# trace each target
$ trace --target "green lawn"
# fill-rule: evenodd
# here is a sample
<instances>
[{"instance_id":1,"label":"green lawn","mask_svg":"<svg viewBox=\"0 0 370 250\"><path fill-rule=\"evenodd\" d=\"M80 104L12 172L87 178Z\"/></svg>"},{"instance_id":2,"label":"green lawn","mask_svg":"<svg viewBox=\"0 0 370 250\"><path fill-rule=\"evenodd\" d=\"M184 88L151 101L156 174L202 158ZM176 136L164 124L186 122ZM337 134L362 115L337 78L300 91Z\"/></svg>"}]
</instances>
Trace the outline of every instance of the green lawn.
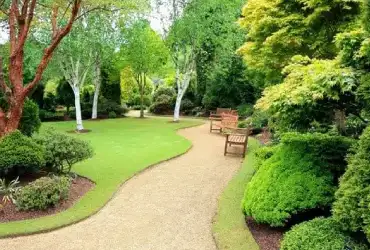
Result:
<instances>
[{"instance_id":1,"label":"green lawn","mask_svg":"<svg viewBox=\"0 0 370 250\"><path fill-rule=\"evenodd\" d=\"M200 120L184 120L180 123L168 123L169 119L157 118L145 119L129 118L112 120L84 122L86 129L92 129L91 133L87 134L75 135L90 142L95 151L95 156L91 159L76 165L74 169L75 172L92 180L96 183L96 187L92 190L71 208L61 213L51 216L30 220L6 223L0 224L0 237L32 233L54 229L77 222L93 214L102 208L119 188L121 184L137 173L151 165L186 152L191 146L191 142L176 134L177 129L203 124ZM52 127L59 131L66 131L73 130L75 126L75 122L64 122L62 123L44 123L43 128Z\"/></svg>"},{"instance_id":2,"label":"green lawn","mask_svg":"<svg viewBox=\"0 0 370 250\"><path fill-rule=\"evenodd\" d=\"M215 219L213 227L213 231L215 239L220 250L228 249L237 250L258 250L259 248L252 235L246 226L245 219L241 206L242 201L246 185L251 179L254 173L254 164L255 160L254 151L259 147L259 143L254 139L250 138L249 143L249 149L241 170L232 180L224 191L219 200L219 205L216 218Z\"/></svg>"}]
</instances>

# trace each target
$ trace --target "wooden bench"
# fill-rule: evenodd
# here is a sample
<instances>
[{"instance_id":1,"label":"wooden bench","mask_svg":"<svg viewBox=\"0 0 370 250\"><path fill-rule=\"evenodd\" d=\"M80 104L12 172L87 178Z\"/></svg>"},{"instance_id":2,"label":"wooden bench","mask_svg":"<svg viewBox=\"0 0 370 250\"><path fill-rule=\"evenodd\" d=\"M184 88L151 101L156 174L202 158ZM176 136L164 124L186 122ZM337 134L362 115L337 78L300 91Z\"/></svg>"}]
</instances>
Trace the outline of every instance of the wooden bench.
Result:
<instances>
[{"instance_id":1,"label":"wooden bench","mask_svg":"<svg viewBox=\"0 0 370 250\"><path fill-rule=\"evenodd\" d=\"M215 111L211 111L210 118L221 118L221 115L224 113L229 113L231 112L231 108L217 108L217 110Z\"/></svg>"},{"instance_id":2,"label":"wooden bench","mask_svg":"<svg viewBox=\"0 0 370 250\"><path fill-rule=\"evenodd\" d=\"M210 118L211 123L210 124L210 132L216 131L223 132L223 129L227 127L230 128L237 128L238 124L238 118L240 118L236 115L234 115L223 113L221 116L221 118Z\"/></svg>"},{"instance_id":3,"label":"wooden bench","mask_svg":"<svg viewBox=\"0 0 370 250\"><path fill-rule=\"evenodd\" d=\"M248 128L244 129L240 128L228 128L228 127L224 129L227 129L225 145L224 153L225 157L228 154L236 154L228 152L228 147L235 145L239 146L243 146L243 151L242 155L244 159L245 158L247 147L248 142L248 138L250 134L250 129Z\"/></svg>"}]
</instances>

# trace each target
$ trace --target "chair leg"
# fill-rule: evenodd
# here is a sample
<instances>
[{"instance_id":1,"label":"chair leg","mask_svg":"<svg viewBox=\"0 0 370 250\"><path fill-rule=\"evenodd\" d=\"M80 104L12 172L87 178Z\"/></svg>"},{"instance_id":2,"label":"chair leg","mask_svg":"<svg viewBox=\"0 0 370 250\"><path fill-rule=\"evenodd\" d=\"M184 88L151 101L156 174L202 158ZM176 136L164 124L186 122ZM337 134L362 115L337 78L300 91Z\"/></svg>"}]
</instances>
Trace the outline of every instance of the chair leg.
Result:
<instances>
[{"instance_id":1,"label":"chair leg","mask_svg":"<svg viewBox=\"0 0 370 250\"><path fill-rule=\"evenodd\" d=\"M210 133L212 133L213 121L211 119L210 126Z\"/></svg>"},{"instance_id":2,"label":"chair leg","mask_svg":"<svg viewBox=\"0 0 370 250\"><path fill-rule=\"evenodd\" d=\"M227 153L228 139L228 135L227 135L225 143L224 154L225 157Z\"/></svg>"}]
</instances>

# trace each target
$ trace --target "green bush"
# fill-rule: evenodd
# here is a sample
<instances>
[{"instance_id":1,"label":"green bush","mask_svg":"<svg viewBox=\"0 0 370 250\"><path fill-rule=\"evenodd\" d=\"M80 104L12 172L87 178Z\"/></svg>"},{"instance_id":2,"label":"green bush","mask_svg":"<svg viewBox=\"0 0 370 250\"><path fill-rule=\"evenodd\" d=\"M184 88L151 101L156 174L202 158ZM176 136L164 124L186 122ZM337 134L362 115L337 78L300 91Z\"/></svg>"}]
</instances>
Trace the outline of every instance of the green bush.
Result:
<instances>
[{"instance_id":1,"label":"green bush","mask_svg":"<svg viewBox=\"0 0 370 250\"><path fill-rule=\"evenodd\" d=\"M59 177L43 177L35 181L20 189L14 197L16 202L17 209L26 211L35 210L44 210L48 208L56 205L62 200L68 198L70 185L71 185L71 178L65 176Z\"/></svg>"},{"instance_id":2,"label":"green bush","mask_svg":"<svg viewBox=\"0 0 370 250\"><path fill-rule=\"evenodd\" d=\"M41 121L39 115L39 108L37 104L33 101L27 99L24 104L23 112L22 117L20 121L19 129L23 134L27 136L31 136L33 133L38 132L41 125Z\"/></svg>"},{"instance_id":3,"label":"green bush","mask_svg":"<svg viewBox=\"0 0 370 250\"><path fill-rule=\"evenodd\" d=\"M150 112L156 114L168 114L172 113L174 108L173 103L173 101L171 97L166 95L163 95L159 96L150 108Z\"/></svg>"},{"instance_id":4,"label":"green bush","mask_svg":"<svg viewBox=\"0 0 370 250\"><path fill-rule=\"evenodd\" d=\"M255 169L257 170L262 166L263 162L272 157L272 156L276 150L277 146L263 146L265 147L261 147L257 150L256 150L254 154L255 154L256 158Z\"/></svg>"},{"instance_id":5,"label":"green bush","mask_svg":"<svg viewBox=\"0 0 370 250\"><path fill-rule=\"evenodd\" d=\"M242 105L241 105L237 107L238 113L240 117L248 117L252 116L253 112L254 112L254 108L252 104L244 104Z\"/></svg>"},{"instance_id":6,"label":"green bush","mask_svg":"<svg viewBox=\"0 0 370 250\"><path fill-rule=\"evenodd\" d=\"M153 103L156 102L157 102L158 98L163 95L168 96L172 99L175 98L176 94L175 90L173 88L163 87L159 87L157 91L156 90L154 94L153 95Z\"/></svg>"},{"instance_id":7,"label":"green bush","mask_svg":"<svg viewBox=\"0 0 370 250\"><path fill-rule=\"evenodd\" d=\"M329 208L334 200L334 193L336 189L336 175L344 170L345 160L346 153L351 144L351 140L339 136L333 137L321 134L299 134L293 133L284 135L280 145L274 147L271 157L267 157L271 153L261 154L268 158L260 164L259 169L253 179L247 186L243 203L244 210L247 215L253 217L258 223L267 223L273 226L284 226L293 218L297 218L301 214L311 210L324 211Z\"/></svg>"},{"instance_id":8,"label":"green bush","mask_svg":"<svg viewBox=\"0 0 370 250\"><path fill-rule=\"evenodd\" d=\"M336 200L333 206L333 216L340 224L344 230L349 230L354 232L361 231L365 232L369 241L370 241L370 127L367 127L360 139L359 144L352 148L355 153L349 157L349 163L347 171L341 178L339 188L335 195Z\"/></svg>"},{"instance_id":9,"label":"green bush","mask_svg":"<svg viewBox=\"0 0 370 250\"><path fill-rule=\"evenodd\" d=\"M35 138L37 142L41 145L46 148L45 161L46 159L46 167L52 172L59 174L65 174L70 172L73 165L79 162L92 157L93 155L93 150L89 143L80 139L61 133L55 132L50 129L43 134Z\"/></svg>"},{"instance_id":10,"label":"green bush","mask_svg":"<svg viewBox=\"0 0 370 250\"><path fill-rule=\"evenodd\" d=\"M195 106L193 102L188 99L184 99L183 101L182 99L181 108L181 112L182 112L187 115L191 115L192 111Z\"/></svg>"},{"instance_id":11,"label":"green bush","mask_svg":"<svg viewBox=\"0 0 370 250\"><path fill-rule=\"evenodd\" d=\"M108 118L109 117L111 119L117 118L117 116L115 112L113 111L109 112Z\"/></svg>"},{"instance_id":12,"label":"green bush","mask_svg":"<svg viewBox=\"0 0 370 250\"><path fill-rule=\"evenodd\" d=\"M348 249L353 250L367 250L368 248L364 245L356 242L348 235L341 231L340 226L331 218L316 218L316 219L306 222L300 224L295 226L289 231L284 235L284 238L281 243L281 250L344 250Z\"/></svg>"},{"instance_id":13,"label":"green bush","mask_svg":"<svg viewBox=\"0 0 370 250\"><path fill-rule=\"evenodd\" d=\"M0 140L0 176L16 176L36 172L45 165L45 158L44 160L45 151L44 147L40 146L30 138L23 135L18 131L16 131L6 136Z\"/></svg>"},{"instance_id":14,"label":"green bush","mask_svg":"<svg viewBox=\"0 0 370 250\"><path fill-rule=\"evenodd\" d=\"M136 106L137 104L137 106L141 105L141 98L140 94L136 94L138 95L135 95L132 101L132 104ZM152 103L151 97L147 95L144 95L143 98L143 102L144 106L148 106L147 107L151 105Z\"/></svg>"}]
</instances>

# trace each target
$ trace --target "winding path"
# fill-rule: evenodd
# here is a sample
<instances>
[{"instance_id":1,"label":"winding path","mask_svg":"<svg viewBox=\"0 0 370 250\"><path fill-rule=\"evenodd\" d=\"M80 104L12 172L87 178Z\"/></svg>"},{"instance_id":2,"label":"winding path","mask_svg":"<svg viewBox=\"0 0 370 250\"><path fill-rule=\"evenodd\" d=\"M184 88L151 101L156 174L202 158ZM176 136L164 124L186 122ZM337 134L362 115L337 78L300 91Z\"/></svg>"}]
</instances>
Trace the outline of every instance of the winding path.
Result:
<instances>
[{"instance_id":1,"label":"winding path","mask_svg":"<svg viewBox=\"0 0 370 250\"><path fill-rule=\"evenodd\" d=\"M138 175L127 182L110 202L99 213L84 221L68 227L48 233L10 239L0 240L1 249L11 250L28 249L42 250L77 249L91 250L98 249L133 249L180 250L184 249L195 250L210 250L217 249L211 233L212 222L217 206L217 198L240 166L241 158L223 156L224 138L216 134L210 134L208 130L208 124L197 127L181 130L179 133L193 142L193 147L187 154L159 165Z\"/></svg>"}]
</instances>

